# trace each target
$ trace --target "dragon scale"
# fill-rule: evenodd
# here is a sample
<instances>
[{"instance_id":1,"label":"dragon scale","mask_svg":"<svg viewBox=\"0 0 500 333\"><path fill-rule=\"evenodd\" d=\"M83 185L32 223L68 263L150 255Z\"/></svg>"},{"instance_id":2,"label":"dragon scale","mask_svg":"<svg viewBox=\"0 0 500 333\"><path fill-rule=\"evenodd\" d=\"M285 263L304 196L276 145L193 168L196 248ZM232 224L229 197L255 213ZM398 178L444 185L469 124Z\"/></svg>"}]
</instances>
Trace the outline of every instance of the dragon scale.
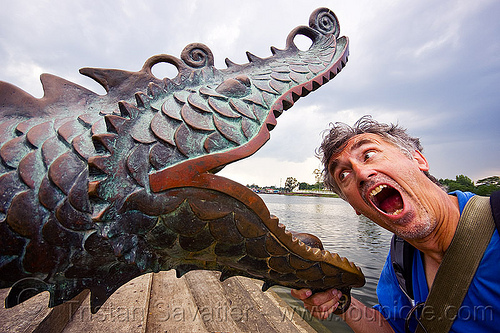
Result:
<instances>
[{"instance_id":1,"label":"dragon scale","mask_svg":"<svg viewBox=\"0 0 500 333\"><path fill-rule=\"evenodd\" d=\"M226 59L227 69L215 69L212 52L204 44L190 44L182 51L180 59L169 55L159 55L149 58L138 73L112 69L84 68L79 71L101 84L107 93L100 95L56 76L41 74L44 96L39 99L8 83L0 83L0 288L11 287L5 306L12 307L42 291L50 291L49 307L55 306L71 299L85 289L91 289L91 310L96 311L116 289L141 274L176 269L178 276L194 269L220 270L222 279L238 274L264 280L264 290L273 285L320 290L335 287L346 292L365 283L360 269L346 259L324 250L319 240L312 235L291 233L270 213L260 197L244 186L214 174L227 164L249 156L255 152L267 141L278 116L302 97L321 86L337 75L347 62L348 39L339 35L339 25L334 13L323 7L311 14L309 26L299 26L288 34L285 49L270 48L274 56L264 59L247 52L249 63L240 65ZM159 62L174 64L179 74L174 78L157 79L150 70ZM298 50L293 40L297 34L308 36L313 43L307 51Z\"/></svg>"}]
</instances>

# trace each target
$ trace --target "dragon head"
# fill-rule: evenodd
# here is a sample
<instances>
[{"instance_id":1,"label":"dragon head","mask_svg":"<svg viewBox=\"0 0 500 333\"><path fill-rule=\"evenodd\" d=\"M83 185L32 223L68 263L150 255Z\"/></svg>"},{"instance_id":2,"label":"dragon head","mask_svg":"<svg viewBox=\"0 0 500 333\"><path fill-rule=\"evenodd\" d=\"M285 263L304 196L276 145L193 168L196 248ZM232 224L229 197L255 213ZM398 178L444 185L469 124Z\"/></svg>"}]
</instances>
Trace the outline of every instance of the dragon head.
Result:
<instances>
[{"instance_id":1,"label":"dragon head","mask_svg":"<svg viewBox=\"0 0 500 333\"><path fill-rule=\"evenodd\" d=\"M42 75L45 97L37 99L6 83L0 83L2 127L8 130L2 138L0 155L6 167L0 179L6 191L0 209L5 218L0 234L9 247L0 249L2 286L13 286L6 302L8 308L25 299L23 291L29 287L29 296L45 290L51 292L50 307L72 298L84 289L91 289L91 307L95 312L117 288L131 279L144 273L175 269L179 276L193 269L222 270L221 280L237 274L264 280L263 290L274 284L295 288L322 290L334 287L348 293L351 287L361 287L365 281L360 269L345 259L323 249L320 241L315 236L290 232L270 213L261 198L246 187L214 174L225 165L252 155L268 140L279 116L300 98L319 88L337 75L348 61L348 38L339 36L339 22L332 11L321 7L311 14L309 25L295 28L287 37L285 49L271 48L273 55L264 59L247 52L249 64L236 64L226 59L227 69L215 69L212 52L203 44L189 44L178 59L168 54L150 57L138 73L112 69L84 68L79 72L94 79L104 87L107 93L101 96L55 76ZM158 79L152 73L153 66L161 62L173 64L179 73L175 78ZM312 43L308 50L300 50L293 41L298 34L311 38Z\"/></svg>"}]
</instances>

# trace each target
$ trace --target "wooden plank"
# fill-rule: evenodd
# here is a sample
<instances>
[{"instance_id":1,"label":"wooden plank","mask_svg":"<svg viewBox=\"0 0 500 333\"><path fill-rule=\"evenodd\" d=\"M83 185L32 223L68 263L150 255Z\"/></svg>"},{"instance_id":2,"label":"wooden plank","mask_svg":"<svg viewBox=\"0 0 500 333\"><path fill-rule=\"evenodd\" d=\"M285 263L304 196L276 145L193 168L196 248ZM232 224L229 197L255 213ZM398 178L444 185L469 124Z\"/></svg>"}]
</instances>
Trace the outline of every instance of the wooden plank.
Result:
<instances>
[{"instance_id":1,"label":"wooden plank","mask_svg":"<svg viewBox=\"0 0 500 333\"><path fill-rule=\"evenodd\" d=\"M267 290L266 292L262 292L261 288L263 283L262 281L241 277L236 277L234 282L240 284L242 290L247 290L258 308L258 310L275 329L278 332L293 332L316 333L316 330L311 327L300 315L290 315L294 310L271 289Z\"/></svg>"},{"instance_id":2,"label":"wooden plank","mask_svg":"<svg viewBox=\"0 0 500 333\"><path fill-rule=\"evenodd\" d=\"M147 333L168 332L205 333L209 332L206 328L199 314L197 314L198 309L195 301L184 278L176 278L174 270L162 272L153 275L153 281L151 290L149 310L147 321Z\"/></svg>"},{"instance_id":3,"label":"wooden plank","mask_svg":"<svg viewBox=\"0 0 500 333\"><path fill-rule=\"evenodd\" d=\"M58 332L56 333L62 332L65 327L82 303L89 295L89 290L85 290L77 296L71 300L64 303L53 308L50 312L36 328L32 333Z\"/></svg>"},{"instance_id":4,"label":"wooden plank","mask_svg":"<svg viewBox=\"0 0 500 333\"><path fill-rule=\"evenodd\" d=\"M12 333L32 333L51 332L58 333L62 331L82 302L84 298L88 295L88 291L84 291L72 300L53 308L48 308L49 295L48 292L41 293L10 309L0 308L0 331ZM0 299L4 300L10 289L0 289Z\"/></svg>"},{"instance_id":5,"label":"wooden plank","mask_svg":"<svg viewBox=\"0 0 500 333\"><path fill-rule=\"evenodd\" d=\"M196 316L200 318L209 332L249 332L252 330L243 328L249 328L246 324L249 319L249 311L252 306L242 302L246 297L240 294L238 298L228 299L220 283L217 272L207 271L192 271L183 276L187 284L196 303ZM261 323L263 327L270 326L266 323Z\"/></svg>"},{"instance_id":6,"label":"wooden plank","mask_svg":"<svg viewBox=\"0 0 500 333\"><path fill-rule=\"evenodd\" d=\"M104 304L96 314L92 314L90 310L90 297L87 297L80 307L73 316L72 319L64 329L63 333L82 332L115 332L142 333L146 332L146 320L149 307L149 297L151 286L152 274L146 274L132 280L128 283L118 289Z\"/></svg>"},{"instance_id":7,"label":"wooden plank","mask_svg":"<svg viewBox=\"0 0 500 333\"><path fill-rule=\"evenodd\" d=\"M218 280L219 272L193 271L185 275L188 284L201 314L205 313L207 318L204 322L209 331L242 332L298 332L311 333L316 331L297 315L294 321L286 314L294 311L284 303L275 300L280 297L270 290L264 293L260 290L263 282L243 277L232 277L221 283ZM215 316L216 313L222 313L223 315Z\"/></svg>"},{"instance_id":8,"label":"wooden plank","mask_svg":"<svg viewBox=\"0 0 500 333\"><path fill-rule=\"evenodd\" d=\"M156 274L149 274L136 278L120 288L112 295L96 314L91 314L88 294L79 295L81 299L86 298L75 312L75 301L70 302L65 307L73 306L69 312L59 311L59 315L48 320L46 313L54 310L47 309L48 295L42 294L27 302L35 302L31 305L26 302L17 307L16 313L9 314L10 324L6 323L6 316L0 315L0 331L13 332L61 332L65 333L76 332L126 332L139 333L174 332L178 333L239 332L296 332L309 333L316 332L299 316L289 316L294 311L271 290L261 293L262 282L244 277L232 277L221 283L219 279L220 273L208 271L191 271L178 280L173 270ZM67 327L62 328L68 320ZM72 311L74 315L70 320Z\"/></svg>"},{"instance_id":9,"label":"wooden plank","mask_svg":"<svg viewBox=\"0 0 500 333\"><path fill-rule=\"evenodd\" d=\"M3 306L0 312L0 323L1 331L17 333L24 332L29 333L33 332L36 328L51 311L51 309L47 307L49 299L48 291L37 295L12 308L6 309ZM2 289L0 295L3 301L7 295L10 289Z\"/></svg>"},{"instance_id":10,"label":"wooden plank","mask_svg":"<svg viewBox=\"0 0 500 333\"><path fill-rule=\"evenodd\" d=\"M147 332L234 332L297 332L312 333L316 331L299 316L289 316L294 311L271 290L264 293L261 292L262 281L241 277L232 277L221 283L219 279L220 273L207 271L192 271L177 280L173 271L159 273L154 275L147 326Z\"/></svg>"}]
</instances>

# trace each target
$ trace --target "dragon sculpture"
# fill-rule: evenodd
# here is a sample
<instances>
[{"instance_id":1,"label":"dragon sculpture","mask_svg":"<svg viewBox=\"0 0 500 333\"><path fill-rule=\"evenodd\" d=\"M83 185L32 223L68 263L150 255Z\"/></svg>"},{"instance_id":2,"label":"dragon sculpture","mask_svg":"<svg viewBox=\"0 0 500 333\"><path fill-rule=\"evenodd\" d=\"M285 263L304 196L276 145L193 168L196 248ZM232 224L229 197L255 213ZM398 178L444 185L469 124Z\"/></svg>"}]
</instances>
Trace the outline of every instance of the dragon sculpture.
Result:
<instances>
[{"instance_id":1,"label":"dragon sculpture","mask_svg":"<svg viewBox=\"0 0 500 333\"><path fill-rule=\"evenodd\" d=\"M84 68L79 72L101 83L107 93L100 95L59 77L47 74L40 75L45 95L39 99L8 83L0 82L0 288L12 287L5 301L6 307L12 307L40 292L50 291L49 307L55 306L71 299L85 289L91 289L91 311L96 312L109 296L123 284L142 274L175 269L178 277L193 269L219 270L222 280L235 274L264 280L263 291L276 284L288 287L321 290L334 287L344 291L344 310L348 305L350 288L363 286L365 280L361 270L346 259L324 250L319 240L312 235L289 232L268 210L261 198L246 187L214 174L224 166L253 154L269 139L269 132L276 124L276 118L301 97L318 88L336 76L346 64L348 52L348 38L340 37L337 18L330 9L320 8L311 15L309 25L296 27L287 37L285 49L271 48L273 56L263 59L247 52L249 63L241 65L226 59L227 69L215 69L212 52L203 44L190 44L181 52L181 59L168 55L157 55L149 58L139 72L110 69ZM174 64L179 74L171 79L158 79L152 73L152 67L159 62ZM311 38L312 44L307 51L300 50L293 42L297 34Z\"/></svg>"}]
</instances>

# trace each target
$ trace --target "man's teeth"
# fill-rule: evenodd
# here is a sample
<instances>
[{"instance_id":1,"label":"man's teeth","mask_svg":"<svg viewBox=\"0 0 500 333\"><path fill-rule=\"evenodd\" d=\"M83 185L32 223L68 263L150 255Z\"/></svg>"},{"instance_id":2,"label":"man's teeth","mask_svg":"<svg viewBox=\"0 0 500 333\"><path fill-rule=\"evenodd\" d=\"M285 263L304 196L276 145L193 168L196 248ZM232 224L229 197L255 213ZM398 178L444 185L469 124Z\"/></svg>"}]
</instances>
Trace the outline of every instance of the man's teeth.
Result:
<instances>
[{"instance_id":1,"label":"man's teeth","mask_svg":"<svg viewBox=\"0 0 500 333\"><path fill-rule=\"evenodd\" d=\"M390 215L394 215L395 216L400 214L403 210L404 209L399 209L397 210L390 214Z\"/></svg>"},{"instance_id":2,"label":"man's teeth","mask_svg":"<svg viewBox=\"0 0 500 333\"><path fill-rule=\"evenodd\" d=\"M371 197L373 197L377 195L379 193L385 188L388 186L386 185L380 185L378 186L374 189L372 190L370 194L371 194Z\"/></svg>"}]
</instances>

